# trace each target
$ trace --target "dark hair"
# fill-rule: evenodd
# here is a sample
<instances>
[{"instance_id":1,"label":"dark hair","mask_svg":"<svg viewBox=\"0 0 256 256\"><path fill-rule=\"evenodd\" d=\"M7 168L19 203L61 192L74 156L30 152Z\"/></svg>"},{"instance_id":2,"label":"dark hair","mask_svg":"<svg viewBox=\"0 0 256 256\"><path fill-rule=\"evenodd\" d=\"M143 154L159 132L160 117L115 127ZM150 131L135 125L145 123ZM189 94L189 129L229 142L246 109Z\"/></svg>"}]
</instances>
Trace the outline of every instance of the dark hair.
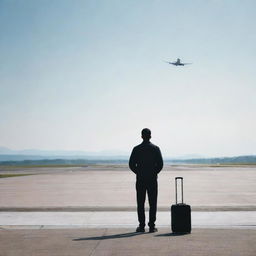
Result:
<instances>
[{"instance_id":1,"label":"dark hair","mask_svg":"<svg viewBox=\"0 0 256 256\"><path fill-rule=\"evenodd\" d=\"M146 128L144 128L141 132L143 140L144 139L150 139L151 137L151 133L150 129Z\"/></svg>"}]
</instances>

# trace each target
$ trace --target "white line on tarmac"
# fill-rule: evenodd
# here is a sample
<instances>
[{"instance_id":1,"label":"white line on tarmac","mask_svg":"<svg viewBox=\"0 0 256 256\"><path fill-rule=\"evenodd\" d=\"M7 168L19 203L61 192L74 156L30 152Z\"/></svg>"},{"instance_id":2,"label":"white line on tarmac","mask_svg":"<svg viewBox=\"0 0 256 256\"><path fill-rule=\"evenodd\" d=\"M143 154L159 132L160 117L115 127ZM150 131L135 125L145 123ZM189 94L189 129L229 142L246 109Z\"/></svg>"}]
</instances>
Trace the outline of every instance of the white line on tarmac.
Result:
<instances>
[{"instance_id":1,"label":"white line on tarmac","mask_svg":"<svg viewBox=\"0 0 256 256\"><path fill-rule=\"evenodd\" d=\"M137 227L137 216L136 212L0 212L0 228L6 229L19 228L32 228L36 229L49 228L108 228ZM192 228L245 228L256 229L256 211L246 211L238 212L227 211L223 212L192 212ZM170 212L158 212L156 224L159 227L171 227L171 221ZM148 217L148 211L145 216Z\"/></svg>"}]
</instances>

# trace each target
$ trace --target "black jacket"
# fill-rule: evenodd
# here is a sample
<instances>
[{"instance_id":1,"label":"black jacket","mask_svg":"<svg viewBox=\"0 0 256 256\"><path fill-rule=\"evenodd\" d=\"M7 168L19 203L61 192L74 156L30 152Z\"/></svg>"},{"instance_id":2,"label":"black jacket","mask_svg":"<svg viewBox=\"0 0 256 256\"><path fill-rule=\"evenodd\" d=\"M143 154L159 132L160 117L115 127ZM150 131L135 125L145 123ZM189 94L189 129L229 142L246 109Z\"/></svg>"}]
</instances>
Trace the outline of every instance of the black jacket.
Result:
<instances>
[{"instance_id":1,"label":"black jacket","mask_svg":"<svg viewBox=\"0 0 256 256\"><path fill-rule=\"evenodd\" d=\"M163 161L162 157L161 152L158 146L155 145L148 141L143 141L142 143L133 148L133 150L130 157L129 164L130 169L137 175L137 178L146 179L148 179L157 178L157 174L162 170L163 166Z\"/></svg>"}]
</instances>

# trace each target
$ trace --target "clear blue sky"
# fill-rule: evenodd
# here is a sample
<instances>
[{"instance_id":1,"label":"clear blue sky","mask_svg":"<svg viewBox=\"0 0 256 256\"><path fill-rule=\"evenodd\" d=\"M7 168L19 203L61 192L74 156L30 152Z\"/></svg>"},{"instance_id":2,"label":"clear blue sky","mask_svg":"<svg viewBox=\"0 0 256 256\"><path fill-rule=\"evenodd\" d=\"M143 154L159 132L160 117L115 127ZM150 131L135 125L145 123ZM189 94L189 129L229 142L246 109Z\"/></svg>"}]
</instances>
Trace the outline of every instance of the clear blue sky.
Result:
<instances>
[{"instance_id":1,"label":"clear blue sky","mask_svg":"<svg viewBox=\"0 0 256 256\"><path fill-rule=\"evenodd\" d=\"M226 156L256 153L256 78L255 74L256 56L256 1L220 0L132 1L40 0L36 1L0 0L0 145L16 149L36 148L45 149L82 150L90 151L117 150L129 152L134 145L140 143L140 130L148 126L152 131L152 141L160 146L164 156L172 156L188 154L198 154L208 156ZM163 60L174 60L178 58L194 64L183 67L175 67L163 62Z\"/></svg>"}]
</instances>

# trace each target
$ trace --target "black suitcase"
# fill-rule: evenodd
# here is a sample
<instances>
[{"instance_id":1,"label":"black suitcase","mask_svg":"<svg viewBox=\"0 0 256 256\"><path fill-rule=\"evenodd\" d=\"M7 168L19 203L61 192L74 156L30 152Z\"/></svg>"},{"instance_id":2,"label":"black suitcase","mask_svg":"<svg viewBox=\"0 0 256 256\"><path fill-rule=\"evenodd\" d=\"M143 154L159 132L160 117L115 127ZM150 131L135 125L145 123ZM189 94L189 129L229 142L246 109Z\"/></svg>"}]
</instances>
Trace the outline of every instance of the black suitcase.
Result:
<instances>
[{"instance_id":1,"label":"black suitcase","mask_svg":"<svg viewBox=\"0 0 256 256\"><path fill-rule=\"evenodd\" d=\"M191 209L190 205L183 203L183 179L182 177L176 177L175 180L176 201L176 204L172 205L171 208L171 224L172 232L175 233L191 233ZM181 200L182 202L180 203L177 202L177 182L180 178L181 182Z\"/></svg>"}]
</instances>

